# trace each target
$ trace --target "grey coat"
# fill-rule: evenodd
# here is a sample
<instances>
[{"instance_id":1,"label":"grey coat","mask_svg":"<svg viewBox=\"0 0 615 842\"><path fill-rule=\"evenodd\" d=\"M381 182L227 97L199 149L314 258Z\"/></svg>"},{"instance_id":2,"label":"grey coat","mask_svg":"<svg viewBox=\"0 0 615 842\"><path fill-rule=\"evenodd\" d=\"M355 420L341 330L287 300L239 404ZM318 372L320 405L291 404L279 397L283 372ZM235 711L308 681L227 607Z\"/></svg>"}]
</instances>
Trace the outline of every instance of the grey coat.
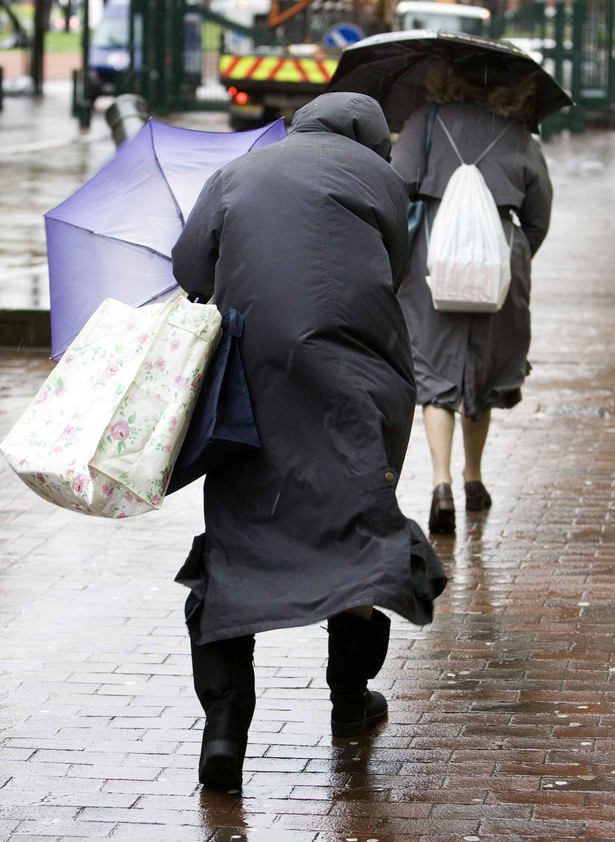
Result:
<instances>
[{"instance_id":1,"label":"grey coat","mask_svg":"<svg viewBox=\"0 0 615 842\"><path fill-rule=\"evenodd\" d=\"M539 144L523 124L497 117L476 105L465 103L440 106L437 111L451 133L465 162L472 163L509 121L510 127L478 166L501 211L506 237L510 240L513 227L508 211L513 208L521 224L514 227L511 262L512 276L510 291L501 310L492 314L441 313L434 309L426 280L427 237L424 223L415 237L408 271L398 293L411 337L419 402L458 411L463 403L468 417L477 417L492 407L511 407L521 400L521 387L530 368L527 358L531 338L530 313L531 258L536 253L548 230L552 196L551 184ZM436 119L429 158L425 159L426 108L416 110L405 124L392 152L392 163L409 184L411 198L417 191L425 197L427 219L432 223L450 177L460 162Z\"/></svg>"},{"instance_id":2,"label":"grey coat","mask_svg":"<svg viewBox=\"0 0 615 842\"><path fill-rule=\"evenodd\" d=\"M320 621L354 605L373 604L388 608L421 625L432 618L432 602L446 582L439 560L418 527L401 514L394 494L409 438L416 393L408 334L396 294L407 265L406 186L387 161L391 141L378 103L362 94L325 94L298 111L287 139L252 152L225 166L207 182L173 251L174 273L180 285L207 298L214 292L219 309L237 308L246 319L241 349L262 447L258 452L205 477L205 534L197 539L178 579L193 589L187 604L189 628L196 643Z\"/></svg>"}]
</instances>

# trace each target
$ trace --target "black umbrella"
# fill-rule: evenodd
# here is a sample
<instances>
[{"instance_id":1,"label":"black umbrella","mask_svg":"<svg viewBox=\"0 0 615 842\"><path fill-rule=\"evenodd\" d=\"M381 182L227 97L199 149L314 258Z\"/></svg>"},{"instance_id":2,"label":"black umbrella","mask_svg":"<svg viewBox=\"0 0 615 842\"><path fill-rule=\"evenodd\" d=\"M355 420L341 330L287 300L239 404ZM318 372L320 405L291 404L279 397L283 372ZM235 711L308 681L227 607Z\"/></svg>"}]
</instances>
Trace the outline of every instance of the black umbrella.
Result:
<instances>
[{"instance_id":1,"label":"black umbrella","mask_svg":"<svg viewBox=\"0 0 615 842\"><path fill-rule=\"evenodd\" d=\"M523 51L509 42L492 40L470 35L441 31L412 30L371 36L345 49L326 91L348 91L368 94L379 101L392 131L399 131L411 112L426 102L425 76L438 62L445 61L460 75L473 85L486 91L501 85L513 87L515 82L531 73L535 73L536 90L535 111L530 120L538 123L548 115L573 104L569 96L545 70Z\"/></svg>"}]
</instances>

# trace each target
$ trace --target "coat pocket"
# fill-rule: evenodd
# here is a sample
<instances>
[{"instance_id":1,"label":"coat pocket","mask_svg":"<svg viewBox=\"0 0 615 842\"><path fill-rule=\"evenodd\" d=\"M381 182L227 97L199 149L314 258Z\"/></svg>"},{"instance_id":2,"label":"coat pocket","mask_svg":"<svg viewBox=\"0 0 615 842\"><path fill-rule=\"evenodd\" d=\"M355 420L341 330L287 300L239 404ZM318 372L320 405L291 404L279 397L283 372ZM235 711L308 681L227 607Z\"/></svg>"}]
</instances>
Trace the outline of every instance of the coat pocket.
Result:
<instances>
[{"instance_id":1,"label":"coat pocket","mask_svg":"<svg viewBox=\"0 0 615 842\"><path fill-rule=\"evenodd\" d=\"M357 481L360 511L357 521L357 528L360 533L382 537L405 527L406 519L399 507L395 492L396 485L399 478L398 473L390 468L361 477Z\"/></svg>"}]
</instances>

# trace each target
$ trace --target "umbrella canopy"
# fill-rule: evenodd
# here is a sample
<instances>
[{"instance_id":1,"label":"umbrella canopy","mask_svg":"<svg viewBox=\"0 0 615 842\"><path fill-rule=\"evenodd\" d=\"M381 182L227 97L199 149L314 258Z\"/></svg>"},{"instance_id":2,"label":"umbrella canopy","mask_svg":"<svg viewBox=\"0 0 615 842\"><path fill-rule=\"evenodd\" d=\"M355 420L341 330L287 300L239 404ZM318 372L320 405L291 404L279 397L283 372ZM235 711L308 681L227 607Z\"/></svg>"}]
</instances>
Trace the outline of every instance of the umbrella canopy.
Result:
<instances>
[{"instance_id":1,"label":"umbrella canopy","mask_svg":"<svg viewBox=\"0 0 615 842\"><path fill-rule=\"evenodd\" d=\"M140 306L165 296L176 288L171 265L171 250L177 239L205 181L225 163L253 149L279 140L287 135L282 119L263 128L238 133L206 132L178 128L151 120L130 140L122 144L113 158L75 193L45 215L50 283L50 302L53 358L58 359L103 300L111 296L133 306Z\"/></svg>"},{"instance_id":2,"label":"umbrella canopy","mask_svg":"<svg viewBox=\"0 0 615 842\"><path fill-rule=\"evenodd\" d=\"M372 36L346 48L328 86L327 91L348 91L369 94L380 102L392 132L399 131L412 111L426 103L425 77L438 62L445 61L473 85L488 90L498 85L511 86L531 72L535 72L536 90L534 119L536 123L563 107L573 105L569 96L546 71L521 49L506 41L497 41L470 35L440 31L413 30Z\"/></svg>"}]
</instances>

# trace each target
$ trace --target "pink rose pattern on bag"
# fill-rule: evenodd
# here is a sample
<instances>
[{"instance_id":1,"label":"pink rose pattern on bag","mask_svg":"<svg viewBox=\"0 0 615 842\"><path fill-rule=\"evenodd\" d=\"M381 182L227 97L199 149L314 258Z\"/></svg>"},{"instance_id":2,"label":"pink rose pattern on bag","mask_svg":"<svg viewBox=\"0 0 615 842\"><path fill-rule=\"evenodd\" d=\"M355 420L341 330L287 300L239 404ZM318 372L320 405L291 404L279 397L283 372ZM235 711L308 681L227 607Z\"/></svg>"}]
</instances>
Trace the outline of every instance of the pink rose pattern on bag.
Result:
<instances>
[{"instance_id":1,"label":"pink rose pattern on bag","mask_svg":"<svg viewBox=\"0 0 615 842\"><path fill-rule=\"evenodd\" d=\"M76 338L1 447L10 464L28 486L50 502L88 514L121 519L160 507L197 397L200 380L219 340L221 316L214 306L192 304L182 297L172 305L151 305L136 309L107 298Z\"/></svg>"}]
</instances>

